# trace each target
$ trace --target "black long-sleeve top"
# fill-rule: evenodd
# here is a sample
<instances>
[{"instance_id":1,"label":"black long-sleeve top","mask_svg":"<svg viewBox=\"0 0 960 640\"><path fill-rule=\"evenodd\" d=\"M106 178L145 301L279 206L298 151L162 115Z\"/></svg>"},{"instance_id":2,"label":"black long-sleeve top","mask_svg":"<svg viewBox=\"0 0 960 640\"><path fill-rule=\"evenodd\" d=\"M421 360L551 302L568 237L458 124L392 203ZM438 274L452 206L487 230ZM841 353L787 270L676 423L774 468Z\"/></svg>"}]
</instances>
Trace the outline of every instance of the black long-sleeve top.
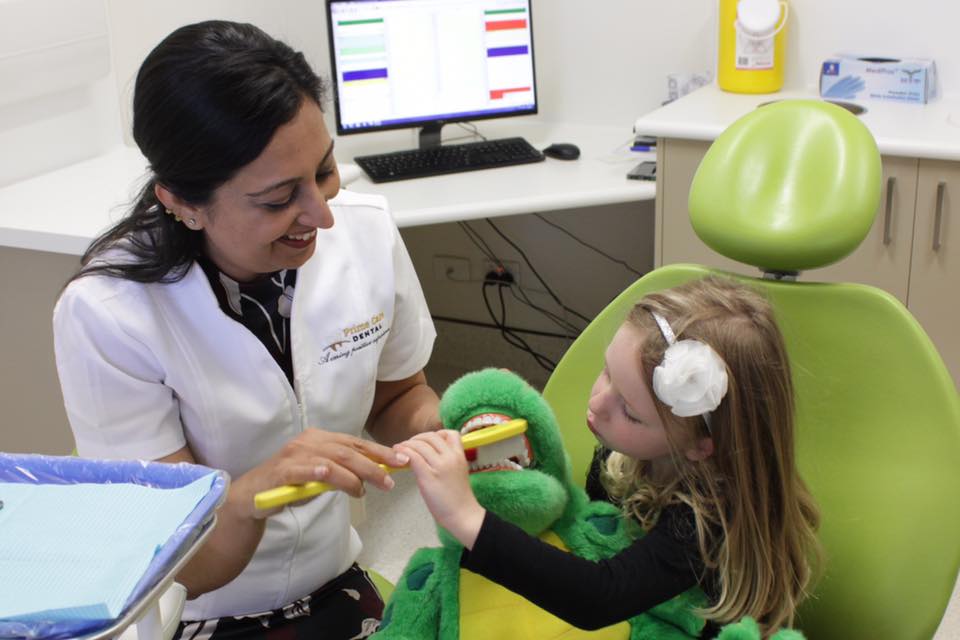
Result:
<instances>
[{"instance_id":1,"label":"black long-sleeve top","mask_svg":"<svg viewBox=\"0 0 960 640\"><path fill-rule=\"evenodd\" d=\"M693 510L683 504L667 506L663 509L657 523L647 534L613 557L596 562L565 552L527 534L521 529L488 511L472 550L462 552L461 566L485 577L519 594L543 609L577 627L590 630L597 629L626 620L676 596L698 584L704 573L698 546ZM710 574L701 586L712 601L715 597ZM717 628L709 624L704 631L710 638Z\"/></svg>"},{"instance_id":2,"label":"black long-sleeve top","mask_svg":"<svg viewBox=\"0 0 960 640\"><path fill-rule=\"evenodd\" d=\"M597 629L628 619L680 594L697 584L702 565L694 541L692 545L679 533L691 525L685 514L689 507L666 507L657 525L646 535L612 558L596 562L573 555L531 536L488 511L472 551L465 550L461 558L461 566L481 575L521 595L543 609L577 627L590 630Z\"/></svg>"}]
</instances>

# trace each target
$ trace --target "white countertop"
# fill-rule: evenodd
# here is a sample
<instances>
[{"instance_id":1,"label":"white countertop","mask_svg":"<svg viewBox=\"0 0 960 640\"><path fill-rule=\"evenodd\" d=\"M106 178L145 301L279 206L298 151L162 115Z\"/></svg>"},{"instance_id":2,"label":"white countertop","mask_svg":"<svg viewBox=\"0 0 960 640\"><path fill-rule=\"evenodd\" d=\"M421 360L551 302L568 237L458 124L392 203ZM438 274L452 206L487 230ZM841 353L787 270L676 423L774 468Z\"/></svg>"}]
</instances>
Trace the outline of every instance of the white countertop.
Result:
<instances>
[{"instance_id":1,"label":"white countertop","mask_svg":"<svg viewBox=\"0 0 960 640\"><path fill-rule=\"evenodd\" d=\"M881 153L887 155L950 160L960 160L960 101L939 99L927 104L905 104L874 100L852 101L868 110L859 117L874 135ZM635 123L635 133L660 137L703 140L714 140L726 127L761 104L770 101L795 98L820 99L815 89L777 92L772 94L736 94L723 91L713 84L701 88L677 100L638 118Z\"/></svg>"},{"instance_id":2,"label":"white countertop","mask_svg":"<svg viewBox=\"0 0 960 640\"><path fill-rule=\"evenodd\" d=\"M477 121L481 132L489 138L524 137L535 147L541 149L552 143L563 142L576 144L581 150L581 157L574 162L547 158L544 162L496 169L379 184L370 183L364 174L349 187L353 190L386 194L399 227L600 205L654 199L655 183L626 179L626 172L642 160L655 160L655 153L612 153L633 137L628 127L609 127L542 123L519 118L512 121ZM357 155L410 148L415 145L409 129L380 133L338 137L335 153L340 161L348 161ZM444 138L467 133L455 125L444 126Z\"/></svg>"},{"instance_id":3,"label":"white countertop","mask_svg":"<svg viewBox=\"0 0 960 640\"><path fill-rule=\"evenodd\" d=\"M641 160L654 159L654 153L613 152L631 137L628 125L623 128L550 124L519 118L501 122L477 122L481 132L488 137L524 136L538 149L554 142L572 142L581 148L581 157L575 161L547 159L540 163L373 185L363 174L349 185L350 190L386 194L399 227L654 199L655 183L625 179L626 172ZM146 176L146 161L135 148L119 147L103 155L41 176L0 188L0 246L81 255L92 239L123 215ZM415 144L410 129L337 137L335 154L341 162L350 162L355 155L411 148ZM445 125L444 138L466 133L455 125Z\"/></svg>"}]
</instances>

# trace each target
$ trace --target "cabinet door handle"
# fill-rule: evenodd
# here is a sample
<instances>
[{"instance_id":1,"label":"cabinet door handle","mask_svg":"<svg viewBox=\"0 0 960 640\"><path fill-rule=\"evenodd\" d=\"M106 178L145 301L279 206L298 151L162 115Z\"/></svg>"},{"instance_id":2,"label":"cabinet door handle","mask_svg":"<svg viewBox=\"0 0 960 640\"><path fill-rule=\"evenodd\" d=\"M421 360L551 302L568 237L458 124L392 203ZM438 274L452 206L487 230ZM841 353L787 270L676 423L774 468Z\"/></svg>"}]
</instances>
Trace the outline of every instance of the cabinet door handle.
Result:
<instances>
[{"instance_id":1,"label":"cabinet door handle","mask_svg":"<svg viewBox=\"0 0 960 640\"><path fill-rule=\"evenodd\" d=\"M941 247L941 230L943 211L943 202L946 184L944 181L940 181L937 186L933 242L932 247L934 251L938 251Z\"/></svg>"},{"instance_id":2,"label":"cabinet door handle","mask_svg":"<svg viewBox=\"0 0 960 640\"><path fill-rule=\"evenodd\" d=\"M883 238L883 245L889 245L892 240L891 230L892 222L893 195L895 186L896 178L892 176L887 179L887 183Z\"/></svg>"}]
</instances>

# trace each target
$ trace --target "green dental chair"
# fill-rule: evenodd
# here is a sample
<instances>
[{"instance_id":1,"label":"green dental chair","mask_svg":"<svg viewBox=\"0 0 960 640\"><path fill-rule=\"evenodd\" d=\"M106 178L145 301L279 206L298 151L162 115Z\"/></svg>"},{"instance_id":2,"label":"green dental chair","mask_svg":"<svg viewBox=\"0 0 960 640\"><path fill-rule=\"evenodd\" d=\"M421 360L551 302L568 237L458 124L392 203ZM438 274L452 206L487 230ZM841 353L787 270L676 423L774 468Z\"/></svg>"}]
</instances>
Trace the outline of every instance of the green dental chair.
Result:
<instances>
[{"instance_id":1,"label":"green dental chair","mask_svg":"<svg viewBox=\"0 0 960 640\"><path fill-rule=\"evenodd\" d=\"M838 261L858 247L873 222L880 194L880 156L871 134L857 118L839 107L815 100L791 100L765 105L734 123L711 146L694 177L689 202L691 221L699 237L716 252L760 269L757 279L730 274L763 290L774 304L791 360L797 399L797 449L801 473L821 507L822 523L819 535L826 554L824 574L800 612L797 625L809 639L928 639L935 635L960 569L960 400L953 380L924 330L898 300L881 290L861 285L804 282L800 272ZM651 272L633 284L596 317L563 357L543 392L558 416L577 479L583 480L595 442L583 423L590 387L602 367L605 347L633 304L644 295L716 272L696 265L669 265Z\"/></svg>"}]
</instances>

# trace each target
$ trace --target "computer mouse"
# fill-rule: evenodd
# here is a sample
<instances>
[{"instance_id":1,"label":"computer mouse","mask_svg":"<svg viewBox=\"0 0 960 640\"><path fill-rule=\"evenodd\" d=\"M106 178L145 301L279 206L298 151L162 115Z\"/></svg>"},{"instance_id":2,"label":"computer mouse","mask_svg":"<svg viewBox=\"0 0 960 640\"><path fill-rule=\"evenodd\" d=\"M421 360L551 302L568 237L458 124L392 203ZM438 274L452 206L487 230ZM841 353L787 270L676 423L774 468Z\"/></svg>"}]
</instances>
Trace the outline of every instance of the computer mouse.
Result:
<instances>
[{"instance_id":1,"label":"computer mouse","mask_svg":"<svg viewBox=\"0 0 960 640\"><path fill-rule=\"evenodd\" d=\"M576 145L569 143L554 143L543 149L543 153L548 157L564 160L576 160L580 155L580 150Z\"/></svg>"}]
</instances>

